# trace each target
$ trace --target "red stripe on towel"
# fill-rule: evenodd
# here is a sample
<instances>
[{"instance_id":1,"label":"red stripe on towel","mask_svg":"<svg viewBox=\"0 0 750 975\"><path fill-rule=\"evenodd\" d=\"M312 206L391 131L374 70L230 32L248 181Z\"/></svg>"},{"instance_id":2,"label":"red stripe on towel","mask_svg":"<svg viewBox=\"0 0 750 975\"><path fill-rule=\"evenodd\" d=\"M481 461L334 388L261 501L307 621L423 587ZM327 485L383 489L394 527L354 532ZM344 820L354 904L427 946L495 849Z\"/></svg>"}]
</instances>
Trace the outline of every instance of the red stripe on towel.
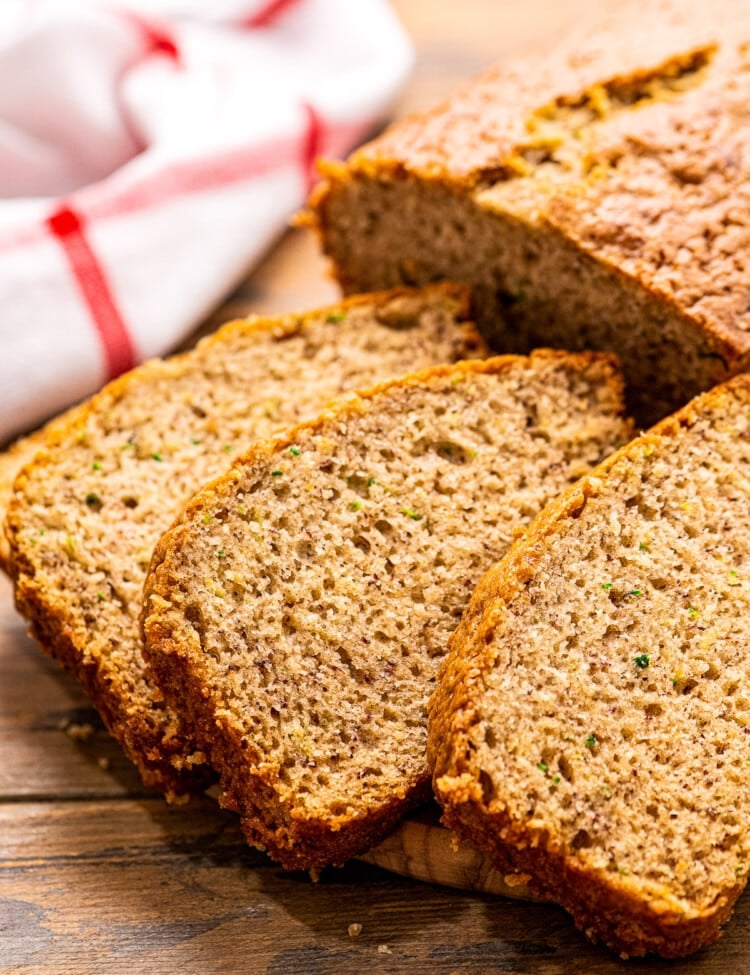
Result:
<instances>
[{"instance_id":1,"label":"red stripe on towel","mask_svg":"<svg viewBox=\"0 0 750 975\"><path fill-rule=\"evenodd\" d=\"M80 216L71 209L63 206L46 220L46 225L62 248L91 317L101 344L105 360L108 380L132 368L137 361L132 339L116 305L106 274L85 236L83 222Z\"/></svg>"},{"instance_id":2,"label":"red stripe on towel","mask_svg":"<svg viewBox=\"0 0 750 975\"><path fill-rule=\"evenodd\" d=\"M99 199L87 202L85 191L81 194L81 206L90 220L114 217L160 205L173 198L211 190L255 179L281 169L296 161L301 135L280 139L228 151L211 156L172 163L128 186L120 188L111 187L109 195L100 195Z\"/></svg>"},{"instance_id":3,"label":"red stripe on towel","mask_svg":"<svg viewBox=\"0 0 750 975\"><path fill-rule=\"evenodd\" d=\"M316 167L316 161L323 153L323 143L326 131L323 118L311 104L304 102L302 106L306 116L307 122L302 151L303 178L305 182L305 189L307 193L316 182L318 178Z\"/></svg>"},{"instance_id":4,"label":"red stripe on towel","mask_svg":"<svg viewBox=\"0 0 750 975\"><path fill-rule=\"evenodd\" d=\"M248 28L260 28L268 26L274 22L290 7L295 5L300 0L269 0L269 2L262 6L254 13L239 22L240 25Z\"/></svg>"},{"instance_id":5,"label":"red stripe on towel","mask_svg":"<svg viewBox=\"0 0 750 975\"><path fill-rule=\"evenodd\" d=\"M331 124L324 121L318 112L306 106L307 124L304 132L296 136L235 149L212 156L173 163L125 187L118 187L114 181L110 182L107 195L102 194L99 187L94 187L95 198L85 189L75 194L75 208L79 222L93 223L160 206L172 199L191 194L205 192L262 177L297 160L301 171L304 164L305 178L310 178L313 161L321 154L322 143L325 136L325 153L336 152L340 145L357 141L373 128L373 120ZM0 252L38 244L49 236L49 226L36 224L0 232Z\"/></svg>"},{"instance_id":6,"label":"red stripe on towel","mask_svg":"<svg viewBox=\"0 0 750 975\"><path fill-rule=\"evenodd\" d=\"M119 10L113 10L119 17L129 23L137 29L146 45L146 55L152 55L156 54L165 56L179 64L180 60L180 51L174 38L167 28L133 11Z\"/></svg>"}]
</instances>

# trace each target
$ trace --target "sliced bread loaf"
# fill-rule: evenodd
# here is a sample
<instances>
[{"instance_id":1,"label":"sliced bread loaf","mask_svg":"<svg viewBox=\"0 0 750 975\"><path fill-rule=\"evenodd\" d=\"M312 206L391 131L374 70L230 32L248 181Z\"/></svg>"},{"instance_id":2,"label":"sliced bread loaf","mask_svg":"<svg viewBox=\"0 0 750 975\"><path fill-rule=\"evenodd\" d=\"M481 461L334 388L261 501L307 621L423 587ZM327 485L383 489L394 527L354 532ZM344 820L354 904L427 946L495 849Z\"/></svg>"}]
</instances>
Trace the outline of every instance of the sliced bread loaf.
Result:
<instances>
[{"instance_id":1,"label":"sliced bread loaf","mask_svg":"<svg viewBox=\"0 0 750 975\"><path fill-rule=\"evenodd\" d=\"M621 381L610 356L541 352L528 359L508 357L435 369L387 384L336 405L319 419L254 447L226 474L196 496L157 547L144 593L145 649L168 701L195 727L196 740L220 775L226 805L241 812L247 837L291 869L339 863L373 845L413 805L430 793L426 754L426 704L447 640L479 575L507 548L514 533L552 496L629 434L621 415Z\"/></svg>"},{"instance_id":2,"label":"sliced bread loaf","mask_svg":"<svg viewBox=\"0 0 750 975\"><path fill-rule=\"evenodd\" d=\"M569 909L580 929L627 956L655 952L668 957L685 955L716 939L746 881L750 863L750 663L747 624L750 609L750 378L744 375L708 393L621 450L551 504L480 583L454 636L431 707L430 745L436 793L445 810L444 821L491 856L501 871L526 875L531 888Z\"/></svg>"},{"instance_id":3,"label":"sliced bread loaf","mask_svg":"<svg viewBox=\"0 0 750 975\"><path fill-rule=\"evenodd\" d=\"M750 179L750 7L745 0L715 0L708 15L704 0L634 0L598 15L605 26L582 24L548 50L534 51L496 67L434 110L408 117L343 163L325 165L325 181L315 192L311 211L343 287L356 290L422 283L446 276L473 284L480 327L504 351L524 351L539 345L613 350L620 356L639 422L653 422L750 362L750 307L747 300L749 229L747 196Z\"/></svg>"},{"instance_id":4,"label":"sliced bread loaf","mask_svg":"<svg viewBox=\"0 0 750 975\"><path fill-rule=\"evenodd\" d=\"M173 519L182 503L202 484L228 466L233 456L256 438L318 412L328 400L346 390L420 366L484 353L475 330L467 321L468 299L464 289L441 285L421 292L404 291L352 299L338 306L306 314L231 323L184 356L147 364L113 383L54 428L44 448L17 479L7 519L17 603L43 647L79 677L109 727L149 784L176 795L204 781L203 756L183 733L177 716L165 704L145 668L138 629L142 585L155 542Z\"/></svg>"}]
</instances>

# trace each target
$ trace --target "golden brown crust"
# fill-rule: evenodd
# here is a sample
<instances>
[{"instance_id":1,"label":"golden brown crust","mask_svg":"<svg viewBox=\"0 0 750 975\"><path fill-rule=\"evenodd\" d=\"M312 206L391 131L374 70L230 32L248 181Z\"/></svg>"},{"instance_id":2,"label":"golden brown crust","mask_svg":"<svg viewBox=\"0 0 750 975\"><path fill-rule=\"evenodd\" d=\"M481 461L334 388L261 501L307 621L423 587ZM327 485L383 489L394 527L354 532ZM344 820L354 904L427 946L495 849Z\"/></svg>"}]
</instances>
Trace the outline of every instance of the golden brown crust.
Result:
<instances>
[{"instance_id":1,"label":"golden brown crust","mask_svg":"<svg viewBox=\"0 0 750 975\"><path fill-rule=\"evenodd\" d=\"M471 188L518 173L517 152L531 142L527 119L554 106L575 103L588 94L598 97L602 85L610 83L621 88L664 74L689 55L734 42L750 21L746 5L740 0L717 0L710 19L705 17L705 6L695 0L638 0L609 10L599 19L577 26L566 35L510 61L494 67L460 87L452 96L432 109L412 114L390 126L382 135L355 151L346 165L323 163L323 176L335 178L349 172L371 177L415 177ZM316 201L324 191L317 187L312 198Z\"/></svg>"},{"instance_id":2,"label":"golden brown crust","mask_svg":"<svg viewBox=\"0 0 750 975\"><path fill-rule=\"evenodd\" d=\"M145 783L166 793L170 799L205 788L214 775L204 765L205 757L195 746L176 715L164 704L163 697L145 670L149 698L143 708L133 706L128 687L130 677L139 675L121 674L109 666L106 658L93 657L86 629L69 612L65 594L38 583L36 568L24 535L28 523L22 500L29 484L55 463L56 452L84 432L89 419L99 417L125 396L132 387L152 377L175 377L188 367L200 350L224 345L238 335L270 333L278 340L301 331L308 320L323 317L333 321L354 307L371 306L377 311L402 296L415 295L414 290L406 288L363 296L353 296L323 309L277 317L259 316L230 323L201 342L197 349L166 360L152 360L111 382L95 396L49 424L43 432L43 446L17 476L7 515L6 528L10 555L8 568L15 585L16 607L31 623L32 632L44 650L80 680L109 729L141 772ZM458 323L463 346L479 355L486 355L486 347L470 320L470 296L467 287L442 282L424 290L425 300L445 301L451 305ZM18 449L27 450L23 440Z\"/></svg>"},{"instance_id":3,"label":"golden brown crust","mask_svg":"<svg viewBox=\"0 0 750 975\"><path fill-rule=\"evenodd\" d=\"M444 823L488 853L501 871L528 873L530 888L566 907L581 930L627 957L655 952L664 957L683 957L716 940L746 882L742 877L707 907L700 908L673 896L657 885L650 890L628 878L585 869L562 851L549 830L514 820L504 811L491 811L471 763L470 730L479 719L475 703L485 684L485 676L492 668L492 634L509 613L514 601L537 576L539 563L558 535L563 535L580 516L589 499L605 491L609 475L631 462L637 462L666 440L676 439L708 410L735 396L750 402L750 376L744 374L700 397L617 451L548 505L534 520L501 561L482 577L454 634L430 704L428 750L436 796L444 809Z\"/></svg>"},{"instance_id":4,"label":"golden brown crust","mask_svg":"<svg viewBox=\"0 0 750 975\"><path fill-rule=\"evenodd\" d=\"M296 445L306 432L320 432L331 424L365 411L369 402L389 390L423 386L433 378L466 374L499 374L529 360L514 355L429 368L401 379L387 381L334 403L320 417L303 423L271 439L255 443L226 473L213 481L189 502L155 547L144 591L142 619L145 653L168 700L193 724L197 740L221 778L224 804L243 815L243 827L251 843L263 846L287 868L316 868L342 861L373 846L409 810L429 795L429 777L425 775L387 803L357 816L346 814L316 818L297 815L280 800L277 788L278 772L256 767L264 764L264 755L254 752L252 744L237 731L225 709L214 700L202 656L189 642L193 638L162 610L169 606L170 595L180 588L179 567L170 556L188 543L193 525L204 523L210 512L223 505L243 471ZM567 363L572 371L593 370L622 407L623 385L616 358L608 354L584 352L575 354L540 349L529 357L532 361L553 360Z\"/></svg>"},{"instance_id":5,"label":"golden brown crust","mask_svg":"<svg viewBox=\"0 0 750 975\"><path fill-rule=\"evenodd\" d=\"M636 957L654 952L664 958L682 958L710 945L722 935L721 927L729 919L742 886L727 892L710 912L688 916L679 909L670 905L660 909L643 897L643 891L630 890L623 884L617 889L578 867L562 854L539 843L530 845L527 835L515 829L506 816L484 810L479 802L470 802L459 812L450 804L446 809L442 822L483 851L492 850L492 860L498 870L527 875L530 889L541 898L561 904L572 916L577 928L594 941L600 941L623 958ZM512 844L519 845L509 854Z\"/></svg>"}]
</instances>

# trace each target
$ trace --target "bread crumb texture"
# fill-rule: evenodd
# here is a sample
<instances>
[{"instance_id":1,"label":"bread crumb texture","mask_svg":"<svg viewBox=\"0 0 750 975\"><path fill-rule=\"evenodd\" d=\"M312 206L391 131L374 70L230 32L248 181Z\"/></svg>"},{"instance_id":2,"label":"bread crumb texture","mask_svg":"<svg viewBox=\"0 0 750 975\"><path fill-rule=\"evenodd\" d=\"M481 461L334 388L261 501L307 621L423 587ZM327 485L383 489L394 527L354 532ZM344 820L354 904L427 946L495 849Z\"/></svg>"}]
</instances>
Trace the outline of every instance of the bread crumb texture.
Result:
<instances>
[{"instance_id":1,"label":"bread crumb texture","mask_svg":"<svg viewBox=\"0 0 750 975\"><path fill-rule=\"evenodd\" d=\"M329 164L311 203L324 245L345 288L359 289L451 277L472 284L477 294L479 323L502 350L521 351L539 345L612 349L620 355L639 421L653 421L746 365L750 356L750 311L746 290L750 236L747 199L750 171L750 8L744 0L716 0L709 16L699 0L637 0L607 12L602 24L583 23L549 49L534 51L496 66L434 110L407 117L342 164Z\"/></svg>"},{"instance_id":2,"label":"bread crumb texture","mask_svg":"<svg viewBox=\"0 0 750 975\"><path fill-rule=\"evenodd\" d=\"M147 650L167 699L194 724L198 741L221 776L225 804L241 812L248 837L293 869L341 862L374 844L405 811L430 792L425 756L427 700L450 635L478 578L507 548L513 536L551 497L629 435L621 414L621 385L609 356L539 353L528 359L507 357L432 370L383 387L337 406L320 419L252 449L231 471L197 496L157 548L146 588L145 631Z\"/></svg>"},{"instance_id":3,"label":"bread crumb texture","mask_svg":"<svg viewBox=\"0 0 750 975\"><path fill-rule=\"evenodd\" d=\"M4 530L5 516L11 499L14 480L21 469L32 460L35 455L44 445L47 435L47 429L52 430L54 425L67 423L67 414L63 414L55 421L27 436L20 438L7 446L4 450L0 451L0 570L10 573L10 546Z\"/></svg>"},{"instance_id":4,"label":"bread crumb texture","mask_svg":"<svg viewBox=\"0 0 750 975\"><path fill-rule=\"evenodd\" d=\"M546 509L502 561L483 578L455 635L431 709L430 750L436 761L435 784L449 823L491 855L501 869L529 873L532 887L562 903L589 935L626 954L684 955L716 939L746 881L750 862L750 841L745 812L750 802L750 710L747 618L750 604L750 380L743 376L709 393L622 450Z\"/></svg>"},{"instance_id":5,"label":"bread crumb texture","mask_svg":"<svg viewBox=\"0 0 750 975\"><path fill-rule=\"evenodd\" d=\"M43 647L79 677L111 730L140 769L146 783L171 794L202 786L207 778L204 759L153 682L143 659L138 626L143 582L156 541L194 490L226 468L253 440L319 412L326 402L346 390L417 367L484 354L483 346L468 319L468 298L465 290L450 285L351 299L338 306L307 314L230 323L191 352L171 360L151 362L109 385L104 391L51 426L42 450L18 477L7 517L17 603ZM14 457L27 451L22 443L14 449Z\"/></svg>"}]
</instances>

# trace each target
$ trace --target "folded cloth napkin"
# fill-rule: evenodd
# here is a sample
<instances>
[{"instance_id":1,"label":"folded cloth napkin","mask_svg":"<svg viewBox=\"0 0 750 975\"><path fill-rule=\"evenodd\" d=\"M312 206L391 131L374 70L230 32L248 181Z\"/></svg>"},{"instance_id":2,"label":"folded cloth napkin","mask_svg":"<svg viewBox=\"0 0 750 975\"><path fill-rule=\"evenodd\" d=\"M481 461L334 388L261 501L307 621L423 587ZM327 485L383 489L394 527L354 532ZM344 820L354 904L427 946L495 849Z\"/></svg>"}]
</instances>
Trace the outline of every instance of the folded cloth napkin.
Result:
<instances>
[{"instance_id":1,"label":"folded cloth napkin","mask_svg":"<svg viewBox=\"0 0 750 975\"><path fill-rule=\"evenodd\" d=\"M411 67L411 45L385 0L113 0L2 0L0 7L0 443L87 394L143 359L170 350L242 278L306 196L316 156L341 154L363 137L383 113Z\"/></svg>"}]
</instances>

